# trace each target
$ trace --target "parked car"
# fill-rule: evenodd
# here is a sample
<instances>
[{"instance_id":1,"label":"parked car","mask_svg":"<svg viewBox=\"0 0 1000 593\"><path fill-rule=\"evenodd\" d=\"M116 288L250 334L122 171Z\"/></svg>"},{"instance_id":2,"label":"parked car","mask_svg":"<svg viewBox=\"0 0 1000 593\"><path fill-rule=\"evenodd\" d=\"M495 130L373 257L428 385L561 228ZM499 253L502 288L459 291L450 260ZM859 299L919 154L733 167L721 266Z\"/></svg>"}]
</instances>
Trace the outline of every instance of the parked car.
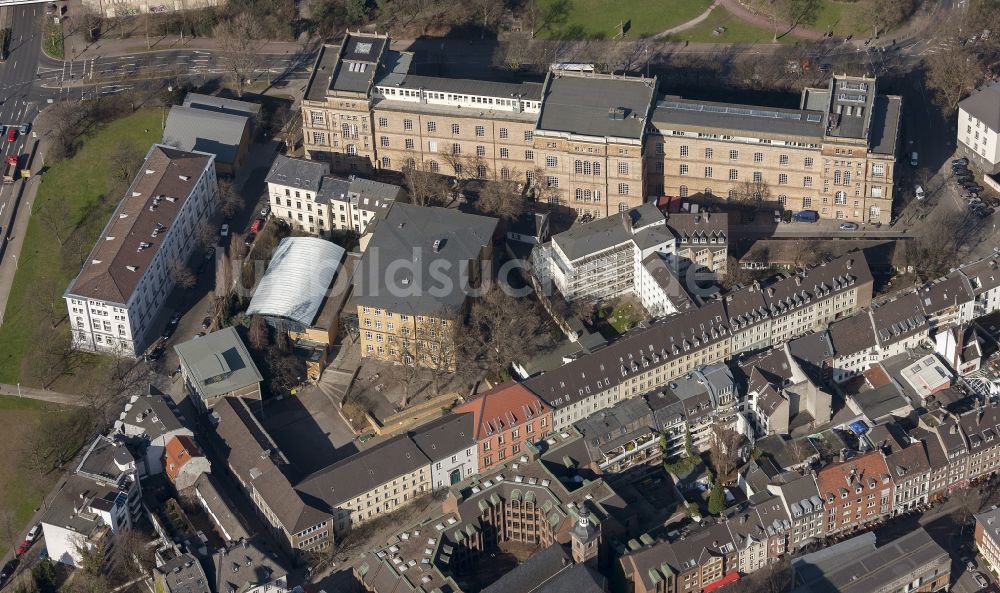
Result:
<instances>
[{"instance_id":1,"label":"parked car","mask_svg":"<svg viewBox=\"0 0 1000 593\"><path fill-rule=\"evenodd\" d=\"M25 135L26 134L30 131L31 125L30 123L24 123L19 126L18 130L21 135Z\"/></svg>"},{"instance_id":2,"label":"parked car","mask_svg":"<svg viewBox=\"0 0 1000 593\"><path fill-rule=\"evenodd\" d=\"M858 230L859 226L855 223L851 222L846 222L839 225L840 230L849 231L853 231Z\"/></svg>"},{"instance_id":3,"label":"parked car","mask_svg":"<svg viewBox=\"0 0 1000 593\"><path fill-rule=\"evenodd\" d=\"M20 562L18 558L14 558L5 564L1 570L0 568L0 588L2 588L9 580L16 570Z\"/></svg>"},{"instance_id":4,"label":"parked car","mask_svg":"<svg viewBox=\"0 0 1000 593\"><path fill-rule=\"evenodd\" d=\"M259 233L265 223L264 218L256 218L253 222L250 228L250 233L254 234Z\"/></svg>"},{"instance_id":5,"label":"parked car","mask_svg":"<svg viewBox=\"0 0 1000 593\"><path fill-rule=\"evenodd\" d=\"M25 540L24 539L17 547L14 554L18 557L22 556L28 552L32 546L32 542Z\"/></svg>"},{"instance_id":6,"label":"parked car","mask_svg":"<svg viewBox=\"0 0 1000 593\"><path fill-rule=\"evenodd\" d=\"M164 344L160 343L145 356L145 359L149 362L154 362L160 358L161 358L165 350Z\"/></svg>"},{"instance_id":7,"label":"parked car","mask_svg":"<svg viewBox=\"0 0 1000 593\"><path fill-rule=\"evenodd\" d=\"M774 213L774 221L776 224L781 222L781 211L779 210L775 210Z\"/></svg>"},{"instance_id":8,"label":"parked car","mask_svg":"<svg viewBox=\"0 0 1000 593\"><path fill-rule=\"evenodd\" d=\"M227 237L229 233L229 224L224 224L221 226L220 233L220 237Z\"/></svg>"},{"instance_id":9,"label":"parked car","mask_svg":"<svg viewBox=\"0 0 1000 593\"><path fill-rule=\"evenodd\" d=\"M42 528L41 524L35 524L29 531L26 536L26 540L30 542L36 541L42 532Z\"/></svg>"},{"instance_id":10,"label":"parked car","mask_svg":"<svg viewBox=\"0 0 1000 593\"><path fill-rule=\"evenodd\" d=\"M161 340L168 340L173 334L177 326L168 324L161 335Z\"/></svg>"},{"instance_id":11,"label":"parked car","mask_svg":"<svg viewBox=\"0 0 1000 593\"><path fill-rule=\"evenodd\" d=\"M199 333L195 334L194 339L196 339L204 336L207 334L203 331L201 332L197 332Z\"/></svg>"},{"instance_id":12,"label":"parked car","mask_svg":"<svg viewBox=\"0 0 1000 593\"><path fill-rule=\"evenodd\" d=\"M981 589L988 587L989 583L982 574L978 573L974 573L974 578Z\"/></svg>"},{"instance_id":13,"label":"parked car","mask_svg":"<svg viewBox=\"0 0 1000 593\"><path fill-rule=\"evenodd\" d=\"M244 239L244 244L248 247L252 245L256 237L256 233L251 232L247 234L245 240Z\"/></svg>"},{"instance_id":14,"label":"parked car","mask_svg":"<svg viewBox=\"0 0 1000 593\"><path fill-rule=\"evenodd\" d=\"M989 201L989 202L991 206L996 207L1000 207L1000 198L994 198Z\"/></svg>"},{"instance_id":15,"label":"parked car","mask_svg":"<svg viewBox=\"0 0 1000 593\"><path fill-rule=\"evenodd\" d=\"M919 185L919 184L915 186L915 195L917 200L923 200L925 197L925 193L921 185Z\"/></svg>"},{"instance_id":16,"label":"parked car","mask_svg":"<svg viewBox=\"0 0 1000 593\"><path fill-rule=\"evenodd\" d=\"M210 317L205 317L202 322L201 327L202 329L207 330L211 325L212 321Z\"/></svg>"},{"instance_id":17,"label":"parked car","mask_svg":"<svg viewBox=\"0 0 1000 593\"><path fill-rule=\"evenodd\" d=\"M269 205L265 205L260 211L259 213L261 217L265 217L266 218L270 212L270 207Z\"/></svg>"},{"instance_id":18,"label":"parked car","mask_svg":"<svg viewBox=\"0 0 1000 593\"><path fill-rule=\"evenodd\" d=\"M954 166L955 165L960 165L967 166L969 162L970 161L966 158L962 157L957 159L952 160L951 164Z\"/></svg>"},{"instance_id":19,"label":"parked car","mask_svg":"<svg viewBox=\"0 0 1000 593\"><path fill-rule=\"evenodd\" d=\"M813 223L819 221L819 215L817 211L813 210L804 210L796 213L793 217L794 220L800 222L808 222Z\"/></svg>"},{"instance_id":20,"label":"parked car","mask_svg":"<svg viewBox=\"0 0 1000 593\"><path fill-rule=\"evenodd\" d=\"M995 211L995 209L991 207L987 207L983 208L975 210L975 215L981 218L986 218L992 215Z\"/></svg>"},{"instance_id":21,"label":"parked car","mask_svg":"<svg viewBox=\"0 0 1000 593\"><path fill-rule=\"evenodd\" d=\"M919 163L918 153L915 150L911 155L910 163L912 167L917 167Z\"/></svg>"},{"instance_id":22,"label":"parked car","mask_svg":"<svg viewBox=\"0 0 1000 593\"><path fill-rule=\"evenodd\" d=\"M171 325L175 325L178 323L182 316L181 312L178 311L173 313L169 321L170 326Z\"/></svg>"},{"instance_id":23,"label":"parked car","mask_svg":"<svg viewBox=\"0 0 1000 593\"><path fill-rule=\"evenodd\" d=\"M966 561L966 568L970 571L975 571L976 569L976 565L971 559Z\"/></svg>"}]
</instances>

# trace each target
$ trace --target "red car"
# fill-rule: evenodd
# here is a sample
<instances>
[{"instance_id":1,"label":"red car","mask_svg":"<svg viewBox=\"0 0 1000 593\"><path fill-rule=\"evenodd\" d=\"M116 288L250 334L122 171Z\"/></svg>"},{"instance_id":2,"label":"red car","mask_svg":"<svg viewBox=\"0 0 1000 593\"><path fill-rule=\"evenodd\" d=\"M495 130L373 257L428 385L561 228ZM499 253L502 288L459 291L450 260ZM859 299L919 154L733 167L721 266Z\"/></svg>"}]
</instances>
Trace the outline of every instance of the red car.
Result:
<instances>
[{"instance_id":1,"label":"red car","mask_svg":"<svg viewBox=\"0 0 1000 593\"><path fill-rule=\"evenodd\" d=\"M259 233L265 222L263 218L256 218L253 222L250 228L250 233L254 234Z\"/></svg>"},{"instance_id":2,"label":"red car","mask_svg":"<svg viewBox=\"0 0 1000 593\"><path fill-rule=\"evenodd\" d=\"M13 127L12 127L8 130L7 137L7 141L9 142L13 142L16 140L17 136L17 129Z\"/></svg>"},{"instance_id":3,"label":"red car","mask_svg":"<svg viewBox=\"0 0 1000 593\"><path fill-rule=\"evenodd\" d=\"M19 557L25 554L32 546L32 542L25 540L20 543L16 549L16 557Z\"/></svg>"}]
</instances>

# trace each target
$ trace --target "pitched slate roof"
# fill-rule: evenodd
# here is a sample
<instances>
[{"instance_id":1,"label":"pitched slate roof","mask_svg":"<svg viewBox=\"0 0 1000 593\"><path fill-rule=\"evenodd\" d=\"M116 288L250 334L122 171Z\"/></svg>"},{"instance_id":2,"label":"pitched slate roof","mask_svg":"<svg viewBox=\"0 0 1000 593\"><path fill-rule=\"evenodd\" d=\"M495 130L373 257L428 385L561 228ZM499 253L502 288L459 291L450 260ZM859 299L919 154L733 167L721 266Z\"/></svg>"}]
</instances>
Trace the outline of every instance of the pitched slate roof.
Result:
<instances>
[{"instance_id":1,"label":"pitched slate roof","mask_svg":"<svg viewBox=\"0 0 1000 593\"><path fill-rule=\"evenodd\" d=\"M850 317L839 320L830 325L829 334L836 356L849 356L874 347L878 345L869 310L863 310Z\"/></svg>"},{"instance_id":2,"label":"pitched slate roof","mask_svg":"<svg viewBox=\"0 0 1000 593\"><path fill-rule=\"evenodd\" d=\"M964 110L972 116L981 121L992 131L1000 131L1000 80L988 86L982 87L960 102L958 107Z\"/></svg>"},{"instance_id":3,"label":"pitched slate roof","mask_svg":"<svg viewBox=\"0 0 1000 593\"><path fill-rule=\"evenodd\" d=\"M926 333L928 329L927 321L919 296L914 293L907 293L881 305L875 306L871 309L871 315L877 338L883 347L902 340L919 333Z\"/></svg>"}]
</instances>

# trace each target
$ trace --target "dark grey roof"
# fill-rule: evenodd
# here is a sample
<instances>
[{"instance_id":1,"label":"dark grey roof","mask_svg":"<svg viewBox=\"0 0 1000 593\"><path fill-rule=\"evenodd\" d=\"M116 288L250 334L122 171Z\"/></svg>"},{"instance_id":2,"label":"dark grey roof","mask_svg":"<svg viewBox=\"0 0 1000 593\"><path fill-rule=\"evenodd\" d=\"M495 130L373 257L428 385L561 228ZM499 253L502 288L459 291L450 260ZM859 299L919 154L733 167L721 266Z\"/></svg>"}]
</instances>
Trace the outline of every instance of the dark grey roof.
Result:
<instances>
[{"instance_id":1,"label":"dark grey roof","mask_svg":"<svg viewBox=\"0 0 1000 593\"><path fill-rule=\"evenodd\" d=\"M588 449L604 453L637 436L650 433L655 425L652 412L643 398L629 398L618 403L611 407L596 412L576 423L576 427L584 437Z\"/></svg>"},{"instance_id":2,"label":"dark grey roof","mask_svg":"<svg viewBox=\"0 0 1000 593\"><path fill-rule=\"evenodd\" d=\"M542 591L542 587L565 571L572 563L572 557L562 545L557 543L549 546L530 557L524 562L481 591L481 593L534 593ZM565 591L573 591L571 588Z\"/></svg>"},{"instance_id":3,"label":"dark grey roof","mask_svg":"<svg viewBox=\"0 0 1000 593\"><path fill-rule=\"evenodd\" d=\"M959 270L969 279L975 295L979 295L990 290L1000 287L1000 261L995 257L988 257L963 266Z\"/></svg>"},{"instance_id":4,"label":"dark grey roof","mask_svg":"<svg viewBox=\"0 0 1000 593\"><path fill-rule=\"evenodd\" d=\"M875 534L871 532L860 535L811 554L793 560L792 564L796 588L792 593L874 593L881 590L886 583L915 581L919 576L928 577L933 569L940 570L936 574L947 574L950 568L950 556L927 533L923 528L918 528L895 540L876 547Z\"/></svg>"},{"instance_id":5,"label":"dark grey roof","mask_svg":"<svg viewBox=\"0 0 1000 593\"><path fill-rule=\"evenodd\" d=\"M976 514L975 517L977 523L988 537L988 541L994 546L1000 544L1000 507L994 507L993 509Z\"/></svg>"},{"instance_id":6,"label":"dark grey roof","mask_svg":"<svg viewBox=\"0 0 1000 593\"><path fill-rule=\"evenodd\" d=\"M217 482L218 478L213 473L202 473L195 482L195 489L199 501L222 532L223 537L229 540L239 540L250 536L240 518L234 505L222 491Z\"/></svg>"},{"instance_id":7,"label":"dark grey roof","mask_svg":"<svg viewBox=\"0 0 1000 593\"><path fill-rule=\"evenodd\" d=\"M680 258L657 252L653 252L643 259L641 263L654 282L663 290L673 306L679 313L698 306L685 289L684 283L680 277L682 264Z\"/></svg>"},{"instance_id":8,"label":"dark grey roof","mask_svg":"<svg viewBox=\"0 0 1000 593\"><path fill-rule=\"evenodd\" d=\"M536 126L537 130L575 134L598 137L615 137L636 140L642 139L650 110L655 96L656 79L562 75L550 74L546 82L541 111Z\"/></svg>"},{"instance_id":9,"label":"dark grey roof","mask_svg":"<svg viewBox=\"0 0 1000 593\"><path fill-rule=\"evenodd\" d=\"M101 481L116 483L120 481L126 474L131 473L131 467L135 460L124 444L102 435L98 435L93 441L76 469L76 473Z\"/></svg>"},{"instance_id":10,"label":"dark grey roof","mask_svg":"<svg viewBox=\"0 0 1000 593\"><path fill-rule=\"evenodd\" d=\"M262 377L242 340L233 327L225 327L202 337L193 339L175 346L174 348L183 365L190 371L189 376L194 383L200 397L206 398L219 396L261 382Z\"/></svg>"},{"instance_id":11,"label":"dark grey roof","mask_svg":"<svg viewBox=\"0 0 1000 593\"><path fill-rule=\"evenodd\" d=\"M604 576L589 566L581 564L570 564L566 569L560 572L554 577L536 589L526 591L530 593L603 593L606 589ZM524 591L526 590L513 588L508 591Z\"/></svg>"},{"instance_id":12,"label":"dark grey roof","mask_svg":"<svg viewBox=\"0 0 1000 593\"><path fill-rule=\"evenodd\" d=\"M462 213L452 209L417 206L396 201L378 223L366 248L357 273L353 299L354 304L381 308L400 313L441 315L456 311L466 300L466 286L461 277L470 265L477 263L483 248L491 243L497 220L493 218ZM393 262L410 262L389 279L386 268ZM446 277L452 286L445 286L442 277Z\"/></svg>"},{"instance_id":13,"label":"dark grey roof","mask_svg":"<svg viewBox=\"0 0 1000 593\"><path fill-rule=\"evenodd\" d=\"M371 87L376 75L380 58L384 49L388 44L388 38L366 35L347 34L341 48L341 58L333 75L330 86L330 90L363 93L367 93Z\"/></svg>"},{"instance_id":14,"label":"dark grey roof","mask_svg":"<svg viewBox=\"0 0 1000 593\"><path fill-rule=\"evenodd\" d=\"M904 414L912 409L910 402L900 391L894 383L889 383L875 389L848 396L858 407L867 418L873 422L878 422L894 414Z\"/></svg>"},{"instance_id":15,"label":"dark grey roof","mask_svg":"<svg viewBox=\"0 0 1000 593\"><path fill-rule=\"evenodd\" d=\"M329 164L321 161L292 158L278 154L265 180L267 182L314 192L319 192L323 177L329 175L330 171Z\"/></svg>"},{"instance_id":16,"label":"dark grey roof","mask_svg":"<svg viewBox=\"0 0 1000 593\"><path fill-rule=\"evenodd\" d=\"M210 593L211 591L206 575L199 561L193 555L185 553L177 556L155 569L161 576L165 586L163 593Z\"/></svg>"},{"instance_id":17,"label":"dark grey roof","mask_svg":"<svg viewBox=\"0 0 1000 593\"><path fill-rule=\"evenodd\" d=\"M991 130L1000 132L1000 80L988 86L979 89L959 103L959 107L978 120L982 121Z\"/></svg>"},{"instance_id":18,"label":"dark grey roof","mask_svg":"<svg viewBox=\"0 0 1000 593\"><path fill-rule=\"evenodd\" d=\"M198 151L215 155L219 163L234 164L244 135L250 123L247 116L183 106L173 106L168 114L163 134L163 144L187 151Z\"/></svg>"},{"instance_id":19,"label":"dark grey roof","mask_svg":"<svg viewBox=\"0 0 1000 593\"><path fill-rule=\"evenodd\" d=\"M673 231L678 239L690 240L696 238L715 238L716 249L724 246L728 239L728 213L704 213L692 214L688 213L675 213L669 215L667 224Z\"/></svg>"},{"instance_id":20,"label":"dark grey roof","mask_svg":"<svg viewBox=\"0 0 1000 593\"><path fill-rule=\"evenodd\" d=\"M429 464L430 460L407 435L399 435L320 470L305 478L296 485L296 490L305 495L322 501L334 508L351 499L378 486Z\"/></svg>"},{"instance_id":21,"label":"dark grey roof","mask_svg":"<svg viewBox=\"0 0 1000 593\"><path fill-rule=\"evenodd\" d=\"M837 356L849 356L876 346L877 342L869 310L864 310L850 317L834 322L829 329L830 340Z\"/></svg>"},{"instance_id":22,"label":"dark grey roof","mask_svg":"<svg viewBox=\"0 0 1000 593\"><path fill-rule=\"evenodd\" d=\"M877 96L874 102L869 135L869 151L878 154L891 155L895 153L898 140L902 102L901 98L897 96Z\"/></svg>"},{"instance_id":23,"label":"dark grey roof","mask_svg":"<svg viewBox=\"0 0 1000 593\"><path fill-rule=\"evenodd\" d=\"M256 536L250 539L232 543L216 551L209 560L216 593L243 593L257 589L280 578L285 578L289 571L278 562L279 556L273 552L261 536Z\"/></svg>"},{"instance_id":24,"label":"dark grey roof","mask_svg":"<svg viewBox=\"0 0 1000 593\"><path fill-rule=\"evenodd\" d=\"M831 88L828 118L826 131L829 136L841 138L864 139L868 138L876 92L875 80L862 77L842 76L834 76L830 83Z\"/></svg>"},{"instance_id":25,"label":"dark grey roof","mask_svg":"<svg viewBox=\"0 0 1000 593\"><path fill-rule=\"evenodd\" d=\"M919 298L925 314L933 315L947 309L973 301L974 297L971 285L965 275L955 271L918 289Z\"/></svg>"},{"instance_id":26,"label":"dark grey roof","mask_svg":"<svg viewBox=\"0 0 1000 593\"><path fill-rule=\"evenodd\" d=\"M315 63L313 67L310 79L304 95L304 100L309 101L325 101L327 91L331 86L332 77L339 59L339 50L338 46L323 45L320 49Z\"/></svg>"},{"instance_id":27,"label":"dark grey roof","mask_svg":"<svg viewBox=\"0 0 1000 593\"><path fill-rule=\"evenodd\" d=\"M927 320L920 299L916 293L908 293L904 295L872 308L871 312L873 323L878 339L883 346L899 341L919 333L924 333L928 331Z\"/></svg>"},{"instance_id":28,"label":"dark grey roof","mask_svg":"<svg viewBox=\"0 0 1000 593\"><path fill-rule=\"evenodd\" d=\"M168 403L166 396L155 387L150 385L148 394L131 397L119 421L135 430L141 430L150 440L154 440L164 435L183 428L180 420L172 403Z\"/></svg>"},{"instance_id":29,"label":"dark grey roof","mask_svg":"<svg viewBox=\"0 0 1000 593\"><path fill-rule=\"evenodd\" d=\"M607 216L588 223L577 224L565 231L553 236L552 240L571 261L586 257L632 241L641 248L645 248L672 241L673 235L667 226L666 218L653 203L646 203L616 216Z\"/></svg>"},{"instance_id":30,"label":"dark grey roof","mask_svg":"<svg viewBox=\"0 0 1000 593\"><path fill-rule=\"evenodd\" d=\"M289 533L297 533L330 518L329 514L305 503L293 488L283 469L287 468L287 461L277 446L253 415L242 398L226 397L212 410L220 418L215 430L223 443L225 461L243 484L255 492Z\"/></svg>"},{"instance_id":31,"label":"dark grey roof","mask_svg":"<svg viewBox=\"0 0 1000 593\"><path fill-rule=\"evenodd\" d=\"M681 128L713 129L750 132L756 135L792 136L810 138L819 143L823 135L822 112L752 106L740 104L688 100L675 96L667 96L664 100L658 101L652 115L653 123Z\"/></svg>"},{"instance_id":32,"label":"dark grey roof","mask_svg":"<svg viewBox=\"0 0 1000 593\"><path fill-rule=\"evenodd\" d=\"M800 363L807 363L806 367L812 366L821 368L824 361L833 356L834 351L827 332L821 331L807 335L789 342L788 346L790 354Z\"/></svg>"},{"instance_id":33,"label":"dark grey roof","mask_svg":"<svg viewBox=\"0 0 1000 593\"><path fill-rule=\"evenodd\" d=\"M262 108L261 104L221 97L190 92L185 95L183 105L187 107L193 107L198 109L245 116L250 117L255 117L259 115Z\"/></svg>"},{"instance_id":34,"label":"dark grey roof","mask_svg":"<svg viewBox=\"0 0 1000 593\"><path fill-rule=\"evenodd\" d=\"M461 451L476 446L474 426L474 416L469 412L459 414L449 414L410 431L410 437L418 447L432 463Z\"/></svg>"}]
</instances>

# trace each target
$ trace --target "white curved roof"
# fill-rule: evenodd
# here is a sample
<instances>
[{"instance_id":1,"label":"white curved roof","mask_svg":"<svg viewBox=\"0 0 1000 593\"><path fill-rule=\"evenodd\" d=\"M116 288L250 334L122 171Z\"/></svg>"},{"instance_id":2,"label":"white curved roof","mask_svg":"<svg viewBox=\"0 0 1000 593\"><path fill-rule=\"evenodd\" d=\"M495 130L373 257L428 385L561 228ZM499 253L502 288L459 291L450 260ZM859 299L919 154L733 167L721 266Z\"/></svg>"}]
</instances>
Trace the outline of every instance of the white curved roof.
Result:
<instances>
[{"instance_id":1,"label":"white curved roof","mask_svg":"<svg viewBox=\"0 0 1000 593\"><path fill-rule=\"evenodd\" d=\"M248 314L285 318L307 327L311 325L318 312L344 257L345 249L327 240L310 237L289 237L282 240L275 249L266 271L257 288L247 310Z\"/></svg>"}]
</instances>

